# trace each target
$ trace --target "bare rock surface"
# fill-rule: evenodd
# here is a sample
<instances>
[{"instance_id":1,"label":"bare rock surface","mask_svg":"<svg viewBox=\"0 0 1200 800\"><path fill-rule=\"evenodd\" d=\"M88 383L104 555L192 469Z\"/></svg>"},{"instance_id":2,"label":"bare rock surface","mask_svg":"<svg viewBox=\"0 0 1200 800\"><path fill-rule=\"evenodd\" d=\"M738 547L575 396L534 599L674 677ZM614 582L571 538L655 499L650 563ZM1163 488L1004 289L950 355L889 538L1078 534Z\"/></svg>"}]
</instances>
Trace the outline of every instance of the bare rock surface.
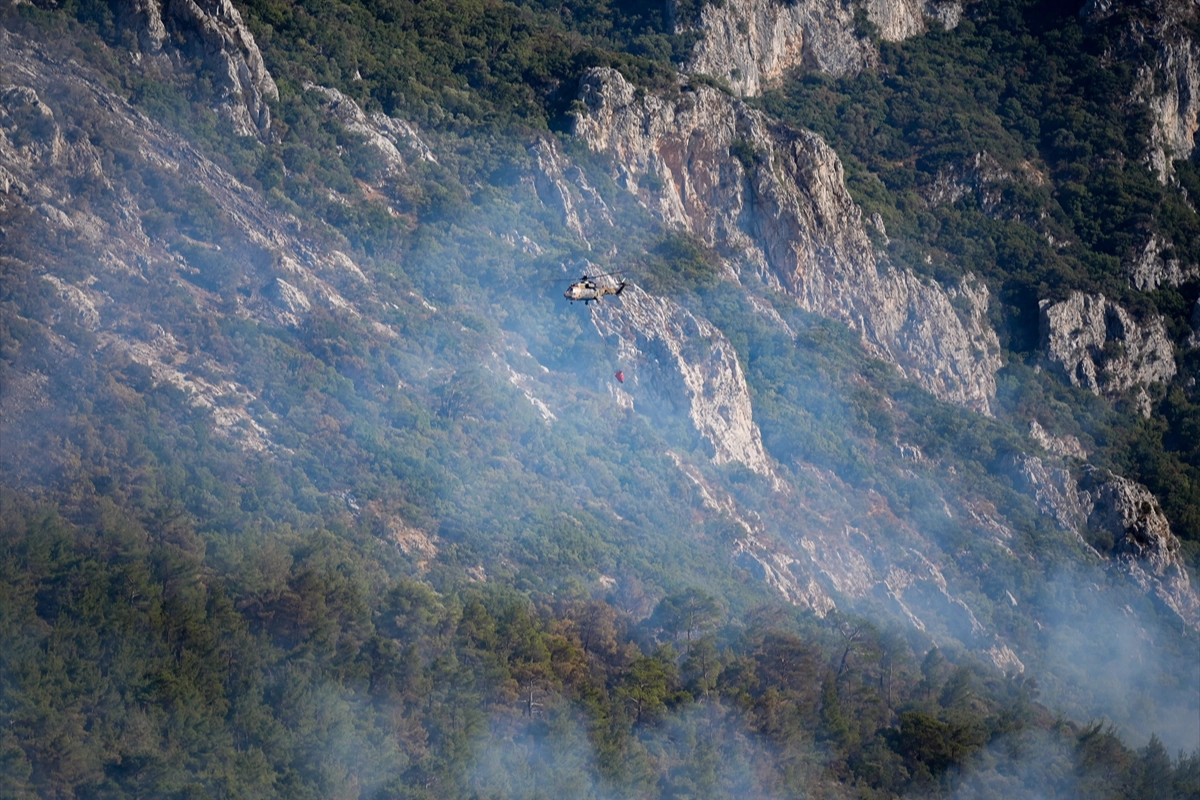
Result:
<instances>
[{"instance_id":1,"label":"bare rock surface","mask_svg":"<svg viewBox=\"0 0 1200 800\"><path fill-rule=\"evenodd\" d=\"M118 21L135 33L141 53L150 56L166 56L178 66L183 66L183 59L200 59L205 68L215 74L217 86L223 93L219 109L231 122L239 135L265 136L269 134L271 119L268 101L278 99L278 89L264 62L257 44L236 7L228 0L119 0L113 4Z\"/></svg>"},{"instance_id":2,"label":"bare rock surface","mask_svg":"<svg viewBox=\"0 0 1200 800\"><path fill-rule=\"evenodd\" d=\"M1154 595L1191 627L1200 629L1200 599L1193 588L1179 551L1179 541L1173 534L1156 498L1147 488L1135 482L1101 470L1092 470L1083 478L1081 497L1087 505L1088 525L1095 530L1107 532L1113 538L1110 554L1147 593Z\"/></svg>"},{"instance_id":3,"label":"bare rock surface","mask_svg":"<svg viewBox=\"0 0 1200 800\"><path fill-rule=\"evenodd\" d=\"M1171 379L1176 371L1173 348L1160 317L1154 317L1139 324L1124 308L1100 295L1073 292L1066 300L1056 303L1044 300L1040 303L1042 340L1049 360L1060 368L1072 385L1082 386L1099 395L1114 396L1133 388ZM1149 414L1149 401L1143 390L1140 396L1143 413Z\"/></svg>"},{"instance_id":4,"label":"bare rock surface","mask_svg":"<svg viewBox=\"0 0 1200 800\"><path fill-rule=\"evenodd\" d=\"M736 261L740 269L793 296L802 308L842 321L861 334L868 351L901 367L908 375L941 398L989 413L1000 361L998 340L985 319L990 296L986 286L970 277L948 290L903 269L880 270L861 215L845 187L841 162L818 135L771 124L763 115L709 87L699 86L671 100L651 95L635 100L633 87L614 69L592 69L582 78L580 96L587 110L576 118L574 132L594 150L615 155L615 179L667 224L687 230Z\"/></svg>"},{"instance_id":5,"label":"bare rock surface","mask_svg":"<svg viewBox=\"0 0 1200 800\"><path fill-rule=\"evenodd\" d=\"M768 84L781 78L785 71L802 66L839 76L853 74L875 63L878 56L869 40L859 35L854 26L853 11L850 5L828 0L801 0L795 3L786 3L775 0L732 0L721 5L709 4L704 7L699 25L702 36L688 65L688 69L726 80L741 95L757 95Z\"/></svg>"},{"instance_id":6,"label":"bare rock surface","mask_svg":"<svg viewBox=\"0 0 1200 800\"><path fill-rule=\"evenodd\" d=\"M1192 0L1144 0L1129 2L1118 0L1088 0L1080 13L1084 19L1095 23L1108 19L1119 11L1130 11L1127 23L1105 57L1111 62L1136 63L1138 82L1130 101L1145 104L1152 117L1148 162L1164 182L1173 174L1172 159L1189 159L1195 147L1195 136L1200 124L1200 46L1194 34L1200 10ZM1142 56L1148 52L1154 54L1147 59Z\"/></svg>"},{"instance_id":7,"label":"bare rock surface","mask_svg":"<svg viewBox=\"0 0 1200 800\"><path fill-rule=\"evenodd\" d=\"M1069 435L1055 436L1046 431L1038 421L1034 420L1030 422L1030 437L1051 454L1061 457L1071 457L1083 460L1088 459L1088 453L1077 437Z\"/></svg>"},{"instance_id":8,"label":"bare rock surface","mask_svg":"<svg viewBox=\"0 0 1200 800\"><path fill-rule=\"evenodd\" d=\"M143 287L188 296L193 308L297 326L315 306L356 317L360 312L342 293L362 286L367 278L348 255L303 237L297 219L271 209L256 192L236 180L183 138L146 118L111 91L101 78L74 61L60 61L24 38L0 29L0 75L8 82L0 87L0 169L7 185L0 195L0 206L8 211L6 265L35 271L52 287L58 306L47 320L52 326L69 323L94 331L97 343L149 368L155 382L176 385L195 406L211 409L217 429L251 450L271 449L268 418L255 416L253 392L233 381L229 367L210 359L198 364L172 332L183 321L140 299ZM91 136L101 136L128 159L122 170L137 170L144 182L163 181L202 192L221 212L224 227L211 242L178 233L169 237L151 236L143 227L144 211L117 175L108 175ZM225 283L213 272L234 264ZM87 272L63 256L77 252ZM77 117L99 128L79 128Z\"/></svg>"},{"instance_id":9,"label":"bare rock surface","mask_svg":"<svg viewBox=\"0 0 1200 800\"><path fill-rule=\"evenodd\" d=\"M565 227L590 247L587 239L599 227L612 227L614 223L609 209L601 196L588 182L582 170L564 157L554 139L539 139L528 148L535 166L534 183L537 194L542 203L558 212Z\"/></svg>"},{"instance_id":10,"label":"bare rock surface","mask_svg":"<svg viewBox=\"0 0 1200 800\"><path fill-rule=\"evenodd\" d=\"M701 34L687 69L725 80L740 96L756 95L791 69L819 70L834 76L851 75L877 64L878 54L869 39L856 29L853 4L839 0L731 0L704 5L697 28ZM957 25L962 7L956 2L936 4L910 0L869 0L865 4L866 15L886 41L898 41L925 32L929 17L948 29Z\"/></svg>"},{"instance_id":11,"label":"bare rock surface","mask_svg":"<svg viewBox=\"0 0 1200 800\"><path fill-rule=\"evenodd\" d=\"M303 89L317 94L324 98L326 109L350 131L363 137L368 143L379 151L390 174L400 173L404 168L405 162L399 146L411 147L420 159L436 162L436 157L415 128L407 121L396 119L378 111L367 114L355 101L336 89L306 82Z\"/></svg>"},{"instance_id":12,"label":"bare rock surface","mask_svg":"<svg viewBox=\"0 0 1200 800\"><path fill-rule=\"evenodd\" d=\"M1168 243L1156 234L1152 234L1137 257L1123 265L1133 287L1145 291L1152 291L1162 286L1176 287L1200 275L1200 265L1184 265L1178 258L1164 258L1163 253Z\"/></svg>"},{"instance_id":13,"label":"bare rock surface","mask_svg":"<svg viewBox=\"0 0 1200 800\"><path fill-rule=\"evenodd\" d=\"M1068 470L1063 467L1045 463L1041 458L1021 453L1009 458L1009 473L1018 489L1031 496L1042 513L1053 518L1061 528L1077 535L1086 522L1087 510L1080 496L1076 482Z\"/></svg>"},{"instance_id":14,"label":"bare rock surface","mask_svg":"<svg viewBox=\"0 0 1200 800\"><path fill-rule=\"evenodd\" d=\"M696 429L714 447L713 463L740 462L763 476L773 472L762 445L761 433L753 420L749 391L734 349L725 336L707 320L697 317L669 298L654 297L631 285L619 297L594 305L592 319L603 338L616 337L620 361L627 375L625 386L645 413L655 416L657 406L664 406L688 415Z\"/></svg>"},{"instance_id":15,"label":"bare rock surface","mask_svg":"<svg viewBox=\"0 0 1200 800\"><path fill-rule=\"evenodd\" d=\"M958 165L944 167L940 169L933 182L922 190L924 198L930 206L951 205L968 194L975 194L984 213L992 213L1002 202L1002 184L1013 179L1012 174L1005 170L994 157L985 151L980 151Z\"/></svg>"}]
</instances>

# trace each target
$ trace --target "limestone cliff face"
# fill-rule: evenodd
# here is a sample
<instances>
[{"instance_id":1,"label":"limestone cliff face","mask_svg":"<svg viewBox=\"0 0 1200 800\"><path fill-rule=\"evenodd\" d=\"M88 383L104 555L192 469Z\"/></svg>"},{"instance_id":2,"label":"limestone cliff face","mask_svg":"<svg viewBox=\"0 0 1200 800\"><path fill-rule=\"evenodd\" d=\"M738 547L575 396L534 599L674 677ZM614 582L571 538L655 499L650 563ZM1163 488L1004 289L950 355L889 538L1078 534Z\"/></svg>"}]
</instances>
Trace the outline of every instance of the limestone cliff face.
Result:
<instances>
[{"instance_id":1,"label":"limestone cliff face","mask_svg":"<svg viewBox=\"0 0 1200 800\"><path fill-rule=\"evenodd\" d=\"M879 56L871 42L856 29L853 4L842 0L728 0L720 4L705 5L697 27L701 35L687 69L725 80L739 95L752 96L793 68L817 70L836 76L853 74L876 63ZM957 2L935 4L911 0L869 0L864 4L867 15L886 41L899 41L927 30L926 17L936 18L943 27L955 27L962 10Z\"/></svg>"},{"instance_id":2,"label":"limestone cliff face","mask_svg":"<svg viewBox=\"0 0 1200 800\"><path fill-rule=\"evenodd\" d=\"M266 100L278 100L278 89L265 65L260 50L238 11L229 0L119 0L115 5L118 19L136 34L142 54L151 56L166 55L177 61L181 57L202 59L205 67L216 75L218 86L224 94L219 110L228 117L239 135L266 135L270 128L270 111Z\"/></svg>"},{"instance_id":3,"label":"limestone cliff face","mask_svg":"<svg viewBox=\"0 0 1200 800\"><path fill-rule=\"evenodd\" d=\"M338 119L348 130L361 136L380 152L389 175L401 172L405 164L404 158L398 146L410 146L419 159L436 162L436 158L411 123L390 117L382 112L365 113L355 101L333 88L306 83L304 89L321 96L329 113Z\"/></svg>"},{"instance_id":4,"label":"limestone cliff face","mask_svg":"<svg viewBox=\"0 0 1200 800\"><path fill-rule=\"evenodd\" d=\"M1117 0L1088 0L1080 13L1085 20L1094 23L1102 22L1121 10L1131 10L1128 25L1120 31L1107 57L1114 62L1121 61L1138 64L1138 84L1131 99L1147 106L1153 120L1148 161L1164 182L1173 174L1172 159L1191 157L1195 144L1195 137L1200 121L1200 48L1193 32L1200 13L1195 3L1188 0L1144 0L1132 2ZM1148 51L1154 54L1148 60L1141 55Z\"/></svg>"},{"instance_id":5,"label":"limestone cliff face","mask_svg":"<svg viewBox=\"0 0 1200 800\"><path fill-rule=\"evenodd\" d=\"M1081 496L1087 505L1088 525L1095 530L1107 532L1113 538L1110 554L1146 592L1155 596L1191 627L1200 629L1200 598L1192 588L1179 551L1179 542L1173 534L1156 498L1145 486L1102 470L1092 470L1083 479Z\"/></svg>"},{"instance_id":6,"label":"limestone cliff face","mask_svg":"<svg viewBox=\"0 0 1200 800\"><path fill-rule=\"evenodd\" d=\"M636 409L655 417L663 407L687 414L698 432L713 446L713 463L739 462L762 475L771 475L771 466L763 448L760 431L753 420L749 391L735 352L727 338L708 321L694 315L671 299L652 296L631 285L618 297L594 305L591 319L603 338L616 340L620 363L626 374L625 388L634 396Z\"/></svg>"},{"instance_id":7,"label":"limestone cliff face","mask_svg":"<svg viewBox=\"0 0 1200 800\"><path fill-rule=\"evenodd\" d=\"M859 211L845 187L840 159L816 134L771 124L763 115L709 87L699 86L671 100L653 96L635 100L633 88L613 69L593 69L582 78L580 96L587 110L576 118L574 132L594 150L615 155L616 181L634 193L642 204L670 225L686 229L726 255L742 275L753 275L793 296L804 309L837 319L860 332L869 351L900 366L916 381L942 398L988 413L1000 362L998 340L986 321L988 288L970 278L948 290L901 269L880 270Z\"/></svg>"},{"instance_id":8,"label":"limestone cliff face","mask_svg":"<svg viewBox=\"0 0 1200 800\"><path fill-rule=\"evenodd\" d=\"M1087 514L1084 503L1080 498L1076 482L1067 469L1054 463L1048 464L1038 457L1025 454L1017 454L1009 459L1008 470L1016 487L1031 496L1042 513L1053 518L1062 529L1078 534L1085 523Z\"/></svg>"},{"instance_id":9,"label":"limestone cliff face","mask_svg":"<svg viewBox=\"0 0 1200 800\"><path fill-rule=\"evenodd\" d=\"M732 0L719 6L711 4L705 6L699 25L702 36L688 65L689 70L725 79L741 95L756 95L767 84L780 78L786 70L802 66L838 76L852 74L875 63L877 55L870 41L856 33L851 5L833 0L802 0L793 4L772 0Z\"/></svg>"},{"instance_id":10,"label":"limestone cliff face","mask_svg":"<svg viewBox=\"0 0 1200 800\"><path fill-rule=\"evenodd\" d=\"M1162 257L1168 243L1156 234L1152 234L1138 255L1123 266L1132 286L1140 290L1152 291L1163 285L1176 287L1200 275L1200 265L1185 265L1178 259Z\"/></svg>"},{"instance_id":11,"label":"limestone cliff face","mask_svg":"<svg viewBox=\"0 0 1200 800\"><path fill-rule=\"evenodd\" d=\"M1155 317L1140 324L1123 308L1102 296L1074 292L1068 299L1058 303L1040 302L1042 340L1049 360L1059 367L1073 385L1085 387L1097 394L1114 396L1133 388L1171 379L1176 371L1173 349L1161 318ZM1142 389L1139 401L1144 414L1149 414L1149 398Z\"/></svg>"},{"instance_id":12,"label":"limestone cliff face","mask_svg":"<svg viewBox=\"0 0 1200 800\"><path fill-rule=\"evenodd\" d=\"M1068 457L1086 461L1089 455L1077 437L1069 435L1057 436L1051 434L1042 427L1036 420L1030 422L1029 436L1049 453L1064 459Z\"/></svg>"},{"instance_id":13,"label":"limestone cliff face","mask_svg":"<svg viewBox=\"0 0 1200 800\"><path fill-rule=\"evenodd\" d=\"M564 157L554 139L540 139L528 148L535 166L534 185L538 196L542 203L560 214L563 225L591 248L588 238L599 226L612 227L614 223L610 211L601 196L589 183L581 170Z\"/></svg>"}]
</instances>

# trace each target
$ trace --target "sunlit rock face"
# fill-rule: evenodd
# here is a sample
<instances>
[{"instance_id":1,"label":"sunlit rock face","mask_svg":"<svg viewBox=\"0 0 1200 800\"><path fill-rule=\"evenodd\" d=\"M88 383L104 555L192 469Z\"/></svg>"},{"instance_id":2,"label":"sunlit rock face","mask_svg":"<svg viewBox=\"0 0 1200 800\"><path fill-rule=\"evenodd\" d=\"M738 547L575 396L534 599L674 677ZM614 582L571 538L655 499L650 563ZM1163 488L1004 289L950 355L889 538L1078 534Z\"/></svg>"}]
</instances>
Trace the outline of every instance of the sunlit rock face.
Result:
<instances>
[{"instance_id":1,"label":"sunlit rock face","mask_svg":"<svg viewBox=\"0 0 1200 800\"><path fill-rule=\"evenodd\" d=\"M1007 469L1015 487L1031 496L1042 513L1053 518L1060 527L1077 535L1085 524L1087 512L1084 503L1080 498L1077 483L1068 470L1053 463L1046 463L1039 457L1026 454L1016 454L1008 459Z\"/></svg>"},{"instance_id":2,"label":"sunlit rock face","mask_svg":"<svg viewBox=\"0 0 1200 800\"><path fill-rule=\"evenodd\" d=\"M1200 629L1200 600L1192 587L1180 553L1180 546L1154 496L1145 486L1102 470L1091 470L1083 479L1080 497L1086 504L1089 527L1096 531L1106 532L1112 539L1110 554L1147 593L1152 595L1177 614L1189 626Z\"/></svg>"},{"instance_id":3,"label":"sunlit rock face","mask_svg":"<svg viewBox=\"0 0 1200 800\"><path fill-rule=\"evenodd\" d=\"M851 4L827 0L802 0L793 4L771 0L736 0L719 5L705 5L698 27L702 36L687 67L692 71L723 78L740 95L756 95L768 84L782 77L785 71L802 66L839 76L855 73L878 60L870 41L856 32Z\"/></svg>"},{"instance_id":4,"label":"sunlit rock face","mask_svg":"<svg viewBox=\"0 0 1200 800\"><path fill-rule=\"evenodd\" d=\"M1152 123L1147 160L1164 182L1173 174L1172 159L1190 158L1195 146L1195 136L1200 123L1200 47L1195 35L1196 23L1200 16L1200 9L1191 0L1144 0L1140 2L1123 2L1119 0L1087 0L1079 14L1089 24L1100 24L1122 11L1130 12L1113 37L1112 44L1105 57L1110 63L1132 63L1137 65L1137 85L1129 100L1144 104L1151 115Z\"/></svg>"},{"instance_id":5,"label":"sunlit rock face","mask_svg":"<svg viewBox=\"0 0 1200 800\"><path fill-rule=\"evenodd\" d=\"M141 53L150 56L168 55L176 62L181 57L202 59L205 68L216 76L216 85L224 93L218 110L230 120L239 136L265 136L270 130L271 118L267 100L278 100L277 86L265 65L260 50L238 11L229 0L117 0L114 10L119 21L135 34Z\"/></svg>"},{"instance_id":6,"label":"sunlit rock face","mask_svg":"<svg viewBox=\"0 0 1200 800\"><path fill-rule=\"evenodd\" d=\"M753 421L749 390L735 352L727 338L708 321L694 315L669 298L654 297L631 285L619 297L595 304L591 318L603 337L615 339L628 388L641 410L654 417L660 408L687 414L698 432L713 446L713 463L740 462L759 474L768 475L771 469L757 425Z\"/></svg>"},{"instance_id":7,"label":"sunlit rock face","mask_svg":"<svg viewBox=\"0 0 1200 800\"><path fill-rule=\"evenodd\" d=\"M723 79L737 94L754 96L792 69L817 70L835 76L851 75L876 64L879 56L871 42L855 24L855 5L837 0L728 0L722 4L705 4L696 27L700 35L687 70ZM947 29L956 26L962 9L957 2L935 4L909 0L870 0L864 4L867 17L885 41L899 41L926 31L929 17Z\"/></svg>"},{"instance_id":8,"label":"sunlit rock face","mask_svg":"<svg viewBox=\"0 0 1200 800\"><path fill-rule=\"evenodd\" d=\"M1176 371L1173 347L1160 317L1153 317L1139 324L1124 308L1100 295L1073 292L1066 300L1056 303L1041 301L1041 335L1048 360L1060 368L1072 385L1082 386L1099 395L1115 396L1127 390L1172 378ZM1149 413L1149 399L1143 389L1139 395L1139 404L1144 415Z\"/></svg>"},{"instance_id":9,"label":"sunlit rock face","mask_svg":"<svg viewBox=\"0 0 1200 800\"><path fill-rule=\"evenodd\" d=\"M1163 254L1169 243L1156 234L1151 234L1139 253L1123 265L1130 282L1135 288L1145 291L1153 291L1162 286L1176 287L1200 275L1200 265L1182 263L1178 258L1165 258Z\"/></svg>"},{"instance_id":10,"label":"sunlit rock face","mask_svg":"<svg viewBox=\"0 0 1200 800\"><path fill-rule=\"evenodd\" d=\"M542 203L560 213L563 226L591 248L588 238L599 228L606 227L611 228L614 224L611 213L600 194L588 182L582 170L567 159L562 153L554 139L539 139L527 149L535 167L533 178L536 192Z\"/></svg>"},{"instance_id":11,"label":"sunlit rock face","mask_svg":"<svg viewBox=\"0 0 1200 800\"><path fill-rule=\"evenodd\" d=\"M405 159L398 146L409 147L419 159L436 162L436 157L411 124L379 112L365 113L357 103L336 89L306 82L304 89L322 97L327 111L341 122L348 130L361 136L381 154L387 175L397 174L404 169Z\"/></svg>"},{"instance_id":12,"label":"sunlit rock face","mask_svg":"<svg viewBox=\"0 0 1200 800\"><path fill-rule=\"evenodd\" d=\"M574 132L594 150L614 155L615 179L666 223L690 232L728 257L743 276L753 276L792 295L803 309L840 320L861 334L871 353L899 365L909 376L939 397L989 414L995 373L1001 365L998 340L985 318L990 296L985 285L970 278L947 290L904 269L880 270L860 212L845 187L841 161L817 134L776 125L739 101L706 86L693 87L670 99L651 95L636 100L633 87L614 69L593 69L582 78L580 96L587 110L576 118Z\"/></svg>"}]
</instances>

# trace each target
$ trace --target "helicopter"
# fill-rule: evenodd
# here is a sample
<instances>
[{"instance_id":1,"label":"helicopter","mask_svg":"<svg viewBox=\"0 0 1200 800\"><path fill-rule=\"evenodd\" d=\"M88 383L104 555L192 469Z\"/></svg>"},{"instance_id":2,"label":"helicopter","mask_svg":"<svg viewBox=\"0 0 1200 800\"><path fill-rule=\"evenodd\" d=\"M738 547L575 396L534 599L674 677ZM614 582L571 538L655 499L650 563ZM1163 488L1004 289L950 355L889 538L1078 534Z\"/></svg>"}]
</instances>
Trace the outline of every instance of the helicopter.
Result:
<instances>
[{"instance_id":1,"label":"helicopter","mask_svg":"<svg viewBox=\"0 0 1200 800\"><path fill-rule=\"evenodd\" d=\"M564 293L564 297L573 303L578 300L583 301L586 305L593 301L600 301L604 295L619 295L629 284L626 280L614 281L597 281L597 279L608 277L618 273L607 273L590 276L584 272L580 280L571 284Z\"/></svg>"}]
</instances>

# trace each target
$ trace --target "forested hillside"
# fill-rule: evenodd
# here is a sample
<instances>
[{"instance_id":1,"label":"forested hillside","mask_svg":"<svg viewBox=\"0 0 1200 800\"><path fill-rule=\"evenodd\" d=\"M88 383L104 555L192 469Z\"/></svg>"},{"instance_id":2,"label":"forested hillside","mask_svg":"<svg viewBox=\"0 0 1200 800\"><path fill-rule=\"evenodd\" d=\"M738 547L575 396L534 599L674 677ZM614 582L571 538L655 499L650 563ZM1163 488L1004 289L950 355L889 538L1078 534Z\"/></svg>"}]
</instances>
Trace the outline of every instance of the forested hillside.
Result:
<instances>
[{"instance_id":1,"label":"forested hillside","mask_svg":"<svg viewBox=\"0 0 1200 800\"><path fill-rule=\"evenodd\" d=\"M1200 58L1200 14L1182 2L1077 5L997 0L966 4L775 2L435 2L66 0L5 5L0 12L0 726L2 797L1198 797L1200 789L1200 223L1189 58ZM631 285L591 307L567 303L561 292L583 273Z\"/></svg>"}]
</instances>

